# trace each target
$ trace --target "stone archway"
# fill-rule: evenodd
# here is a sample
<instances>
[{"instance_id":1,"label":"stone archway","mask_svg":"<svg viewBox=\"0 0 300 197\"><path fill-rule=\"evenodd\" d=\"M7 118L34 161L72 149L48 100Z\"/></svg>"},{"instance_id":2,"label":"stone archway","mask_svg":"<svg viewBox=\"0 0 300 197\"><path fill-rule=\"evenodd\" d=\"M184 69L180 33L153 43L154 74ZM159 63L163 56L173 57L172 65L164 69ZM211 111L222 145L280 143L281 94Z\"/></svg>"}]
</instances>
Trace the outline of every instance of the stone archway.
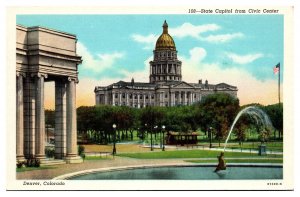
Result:
<instances>
[{"instance_id":1,"label":"stone archway","mask_svg":"<svg viewBox=\"0 0 300 197\"><path fill-rule=\"evenodd\" d=\"M78 66L81 62L81 57L76 55L76 36L71 34L41 27L27 27L16 25L17 35L16 83L16 154L17 160L23 160L30 157L39 158L42 162L45 158L45 121L44 98L44 83L48 81L55 81L55 158L64 159L69 163L76 163L81 161L77 154L77 137L76 114L76 83L78 83Z\"/></svg>"}]
</instances>

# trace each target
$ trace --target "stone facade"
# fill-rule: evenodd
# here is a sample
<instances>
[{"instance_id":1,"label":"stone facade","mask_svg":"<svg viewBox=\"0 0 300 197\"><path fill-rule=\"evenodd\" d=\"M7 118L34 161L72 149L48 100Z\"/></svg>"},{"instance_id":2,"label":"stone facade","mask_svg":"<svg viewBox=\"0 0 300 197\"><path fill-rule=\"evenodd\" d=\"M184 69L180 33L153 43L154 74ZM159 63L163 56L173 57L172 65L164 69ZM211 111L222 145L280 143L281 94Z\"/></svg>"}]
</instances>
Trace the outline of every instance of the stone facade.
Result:
<instances>
[{"instance_id":1,"label":"stone facade","mask_svg":"<svg viewBox=\"0 0 300 197\"><path fill-rule=\"evenodd\" d=\"M94 91L95 95L96 105L130 106L137 108L142 108L148 106L167 106L190 105L201 100L206 95L218 93L227 93L234 97L237 97L237 87L229 85L225 83L220 83L215 85L209 84L207 80L203 84L201 79L196 83L189 83L182 81L181 68L182 62L177 59L177 52L174 40L168 33L168 25L165 20L163 27L163 32L156 42L155 50L153 52L153 61L150 61L150 70L149 83L135 82L133 78L131 82L120 81L105 87L97 86Z\"/></svg>"},{"instance_id":2,"label":"stone facade","mask_svg":"<svg viewBox=\"0 0 300 197\"><path fill-rule=\"evenodd\" d=\"M16 127L17 137L16 142L17 160L23 160L30 157L39 158L42 162L45 158L45 122L44 99L44 82L55 81L55 157L58 159L65 159L68 163L77 162L81 162L81 160L77 155L77 149L76 145L77 141L76 114L76 83L78 83L78 66L81 62L81 57L76 55L76 36L71 34L41 27L26 27L17 25L16 30L16 37L17 41L16 46L16 93L17 97L16 110Z\"/></svg>"}]
</instances>

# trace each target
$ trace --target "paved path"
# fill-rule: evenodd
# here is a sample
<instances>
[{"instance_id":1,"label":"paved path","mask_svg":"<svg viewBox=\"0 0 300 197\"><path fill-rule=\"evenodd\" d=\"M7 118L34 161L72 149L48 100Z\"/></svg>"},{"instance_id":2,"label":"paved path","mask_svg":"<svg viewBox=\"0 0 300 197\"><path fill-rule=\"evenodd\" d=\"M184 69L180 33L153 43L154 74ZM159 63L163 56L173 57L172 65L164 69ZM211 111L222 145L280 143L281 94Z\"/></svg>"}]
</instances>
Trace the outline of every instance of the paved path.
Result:
<instances>
[{"instance_id":1,"label":"paved path","mask_svg":"<svg viewBox=\"0 0 300 197\"><path fill-rule=\"evenodd\" d=\"M139 159L119 157L115 157L114 159L92 160L87 160L83 162L85 163L75 164L66 164L54 166L52 166L56 168L50 169L45 169L29 171L21 172L17 172L17 179L21 180L30 179L51 179L58 176L69 173L86 170L90 169L105 168L112 167L116 167L132 165L159 164L188 164L183 160L185 159Z\"/></svg>"}]
</instances>

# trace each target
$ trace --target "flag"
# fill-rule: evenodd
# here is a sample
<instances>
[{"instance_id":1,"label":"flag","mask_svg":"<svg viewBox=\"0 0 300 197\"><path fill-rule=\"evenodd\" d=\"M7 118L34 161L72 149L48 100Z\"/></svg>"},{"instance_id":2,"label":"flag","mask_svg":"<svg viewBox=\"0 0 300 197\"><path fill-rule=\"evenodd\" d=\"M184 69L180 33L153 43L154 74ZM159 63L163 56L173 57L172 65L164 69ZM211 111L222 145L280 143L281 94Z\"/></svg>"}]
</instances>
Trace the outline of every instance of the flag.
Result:
<instances>
[{"instance_id":1,"label":"flag","mask_svg":"<svg viewBox=\"0 0 300 197\"><path fill-rule=\"evenodd\" d=\"M280 70L280 63L278 63L273 69L274 74L277 74Z\"/></svg>"}]
</instances>

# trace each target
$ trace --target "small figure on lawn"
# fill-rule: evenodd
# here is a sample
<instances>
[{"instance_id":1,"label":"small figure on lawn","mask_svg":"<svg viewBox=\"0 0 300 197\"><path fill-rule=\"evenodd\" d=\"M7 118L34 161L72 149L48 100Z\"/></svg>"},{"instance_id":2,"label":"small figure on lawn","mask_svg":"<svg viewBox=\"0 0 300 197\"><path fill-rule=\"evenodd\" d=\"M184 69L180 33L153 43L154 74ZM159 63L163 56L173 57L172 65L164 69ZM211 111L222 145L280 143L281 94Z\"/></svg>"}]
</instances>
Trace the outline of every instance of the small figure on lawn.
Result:
<instances>
[{"instance_id":1,"label":"small figure on lawn","mask_svg":"<svg viewBox=\"0 0 300 197\"><path fill-rule=\"evenodd\" d=\"M218 155L218 164L215 170L215 172L217 172L221 170L226 170L226 163L224 159L224 152L221 152L219 157Z\"/></svg>"}]
</instances>

